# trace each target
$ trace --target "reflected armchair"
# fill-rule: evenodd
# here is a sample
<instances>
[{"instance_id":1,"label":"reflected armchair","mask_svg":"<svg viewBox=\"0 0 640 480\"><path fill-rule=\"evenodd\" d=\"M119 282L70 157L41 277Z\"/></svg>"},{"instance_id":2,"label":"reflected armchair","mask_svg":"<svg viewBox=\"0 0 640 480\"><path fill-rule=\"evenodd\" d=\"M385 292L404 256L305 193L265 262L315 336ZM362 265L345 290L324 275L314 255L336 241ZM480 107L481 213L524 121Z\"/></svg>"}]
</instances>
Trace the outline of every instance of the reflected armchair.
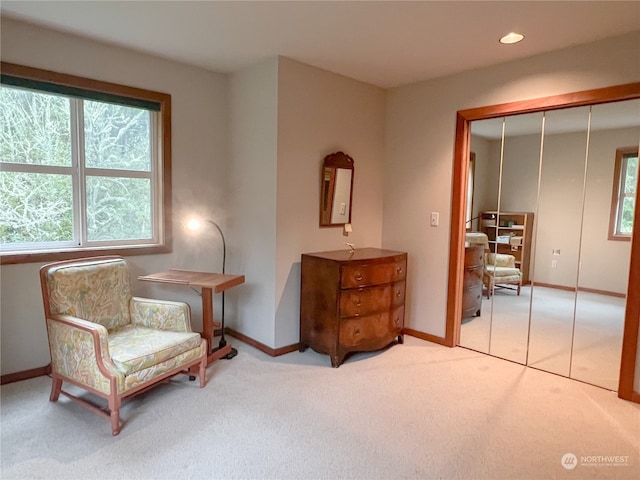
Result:
<instances>
[{"instance_id":1,"label":"reflected armchair","mask_svg":"<svg viewBox=\"0 0 640 480\"><path fill-rule=\"evenodd\" d=\"M522 272L516 267L514 255L495 253L487 253L485 257L485 264L483 276L483 282L487 290L487 299L493 294L494 288L506 288L516 290L518 295L520 295L522 280Z\"/></svg>"},{"instance_id":2,"label":"reflected armchair","mask_svg":"<svg viewBox=\"0 0 640 480\"><path fill-rule=\"evenodd\" d=\"M132 297L128 265L122 257L107 256L52 263L41 267L40 275L46 323L51 356L52 384L50 401L57 401L61 393L97 414L111 419L112 435L117 435L121 428L119 411L123 399L145 390L163 380L180 373L198 374L201 388L206 385L206 341L197 333L191 331L189 307L183 303L152 300ZM63 381L74 384L108 401L108 414L102 408L62 390Z\"/></svg>"}]
</instances>

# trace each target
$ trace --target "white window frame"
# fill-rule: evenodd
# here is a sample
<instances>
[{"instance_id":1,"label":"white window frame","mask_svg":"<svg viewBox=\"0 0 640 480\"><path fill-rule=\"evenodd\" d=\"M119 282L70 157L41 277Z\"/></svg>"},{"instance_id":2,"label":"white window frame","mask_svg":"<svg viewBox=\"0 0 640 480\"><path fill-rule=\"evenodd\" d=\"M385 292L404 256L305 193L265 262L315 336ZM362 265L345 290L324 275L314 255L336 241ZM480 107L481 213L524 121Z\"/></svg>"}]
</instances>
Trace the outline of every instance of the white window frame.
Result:
<instances>
[{"instance_id":1,"label":"white window frame","mask_svg":"<svg viewBox=\"0 0 640 480\"><path fill-rule=\"evenodd\" d=\"M89 254L102 255L110 254L137 255L171 252L171 209L170 200L171 184L170 125L171 99L169 95L26 67L2 62L2 74L113 95L158 103L159 111L150 111L150 140L151 166L150 171L142 171L86 167L84 159L83 99L62 95L70 100L71 120L72 166L56 166L10 163L1 163L3 171L70 175L72 179L74 232L72 241L0 245L0 259L2 263L21 263L41 261L54 261L71 258L85 257ZM127 240L89 241L87 235L85 196L87 177L100 176L126 178L149 178L151 185L151 202L152 234L150 239ZM45 95L51 92L42 91Z\"/></svg>"}]
</instances>

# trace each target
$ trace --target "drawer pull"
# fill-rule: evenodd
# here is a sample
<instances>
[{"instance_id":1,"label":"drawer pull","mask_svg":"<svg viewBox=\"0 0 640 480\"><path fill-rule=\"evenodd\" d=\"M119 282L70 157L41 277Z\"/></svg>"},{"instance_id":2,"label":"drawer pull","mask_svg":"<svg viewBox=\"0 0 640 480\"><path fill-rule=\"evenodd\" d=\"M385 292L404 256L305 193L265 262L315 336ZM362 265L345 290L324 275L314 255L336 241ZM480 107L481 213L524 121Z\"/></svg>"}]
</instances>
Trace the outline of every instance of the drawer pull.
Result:
<instances>
[{"instance_id":1,"label":"drawer pull","mask_svg":"<svg viewBox=\"0 0 640 480\"><path fill-rule=\"evenodd\" d=\"M399 297L400 297L402 292L401 291L399 288L396 292L396 296Z\"/></svg>"},{"instance_id":2,"label":"drawer pull","mask_svg":"<svg viewBox=\"0 0 640 480\"><path fill-rule=\"evenodd\" d=\"M354 275L355 280L360 281L363 279L362 273L358 272Z\"/></svg>"},{"instance_id":3,"label":"drawer pull","mask_svg":"<svg viewBox=\"0 0 640 480\"><path fill-rule=\"evenodd\" d=\"M400 274L404 271L403 270L401 266L398 266L396 270L397 273Z\"/></svg>"}]
</instances>

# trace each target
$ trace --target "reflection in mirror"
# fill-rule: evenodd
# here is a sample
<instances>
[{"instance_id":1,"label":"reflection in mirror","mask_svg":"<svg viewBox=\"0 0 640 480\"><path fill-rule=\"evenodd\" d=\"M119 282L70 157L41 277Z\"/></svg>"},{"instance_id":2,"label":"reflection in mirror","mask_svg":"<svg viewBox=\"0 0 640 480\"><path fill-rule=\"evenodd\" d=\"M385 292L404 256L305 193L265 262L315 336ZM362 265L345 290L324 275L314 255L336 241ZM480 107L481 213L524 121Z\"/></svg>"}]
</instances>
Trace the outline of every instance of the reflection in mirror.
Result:
<instances>
[{"instance_id":1,"label":"reflection in mirror","mask_svg":"<svg viewBox=\"0 0 640 480\"><path fill-rule=\"evenodd\" d=\"M322 168L321 177L320 222L320 226L341 226L347 223L351 223L351 212L354 166L353 159L342 152L337 152L325 157Z\"/></svg>"},{"instance_id":2,"label":"reflection in mirror","mask_svg":"<svg viewBox=\"0 0 640 480\"><path fill-rule=\"evenodd\" d=\"M496 225L492 232L491 237L495 243L490 244L495 255L488 255L486 268L489 288L493 283L491 299L493 303L490 354L522 364L526 364L531 293L530 280L530 261L534 212L536 208L543 120L541 112L506 117L504 127L503 154Z\"/></svg>"},{"instance_id":3,"label":"reflection in mirror","mask_svg":"<svg viewBox=\"0 0 640 480\"><path fill-rule=\"evenodd\" d=\"M640 100L592 106L584 209L580 253L580 261L573 347L570 377L615 390L618 384L631 248L630 239L622 240L615 238L616 228L624 234L631 230L633 218L633 199L637 182L638 156L638 145L640 137ZM628 152L621 156L620 151Z\"/></svg>"},{"instance_id":4,"label":"reflection in mirror","mask_svg":"<svg viewBox=\"0 0 640 480\"><path fill-rule=\"evenodd\" d=\"M502 130L503 119L501 118L471 122L471 130L470 161L473 153L473 182L468 182L468 188L474 187L467 195L472 195L470 209L468 214L463 281L463 315L459 345L485 353L489 353L491 322L491 303L483 293L484 259L489 243L485 232L481 212L486 211L493 211L497 209Z\"/></svg>"},{"instance_id":5,"label":"reflection in mirror","mask_svg":"<svg viewBox=\"0 0 640 480\"><path fill-rule=\"evenodd\" d=\"M534 257L534 285L532 299L528 365L568 377L570 363L582 217L584 183L590 107L578 107L546 112L539 196L536 224L536 235Z\"/></svg>"}]
</instances>

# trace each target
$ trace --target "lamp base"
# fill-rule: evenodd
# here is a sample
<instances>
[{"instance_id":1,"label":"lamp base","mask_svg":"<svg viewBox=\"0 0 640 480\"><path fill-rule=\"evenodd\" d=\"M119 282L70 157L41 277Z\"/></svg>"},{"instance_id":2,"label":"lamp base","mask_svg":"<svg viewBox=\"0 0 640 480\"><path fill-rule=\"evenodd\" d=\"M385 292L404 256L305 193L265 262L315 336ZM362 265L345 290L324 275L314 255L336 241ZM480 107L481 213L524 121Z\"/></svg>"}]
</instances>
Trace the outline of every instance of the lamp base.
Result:
<instances>
[{"instance_id":1,"label":"lamp base","mask_svg":"<svg viewBox=\"0 0 640 480\"><path fill-rule=\"evenodd\" d=\"M237 349L230 347L230 348L229 352L225 355L219 357L217 357L221 359L225 359L229 360L235 357L238 353ZM225 345L222 345L217 348L212 349L212 355L219 351L226 346L226 342L225 341Z\"/></svg>"},{"instance_id":2,"label":"lamp base","mask_svg":"<svg viewBox=\"0 0 640 480\"><path fill-rule=\"evenodd\" d=\"M231 351L225 356L224 356L221 358L229 360L235 357L238 353L237 349L231 347Z\"/></svg>"}]
</instances>

